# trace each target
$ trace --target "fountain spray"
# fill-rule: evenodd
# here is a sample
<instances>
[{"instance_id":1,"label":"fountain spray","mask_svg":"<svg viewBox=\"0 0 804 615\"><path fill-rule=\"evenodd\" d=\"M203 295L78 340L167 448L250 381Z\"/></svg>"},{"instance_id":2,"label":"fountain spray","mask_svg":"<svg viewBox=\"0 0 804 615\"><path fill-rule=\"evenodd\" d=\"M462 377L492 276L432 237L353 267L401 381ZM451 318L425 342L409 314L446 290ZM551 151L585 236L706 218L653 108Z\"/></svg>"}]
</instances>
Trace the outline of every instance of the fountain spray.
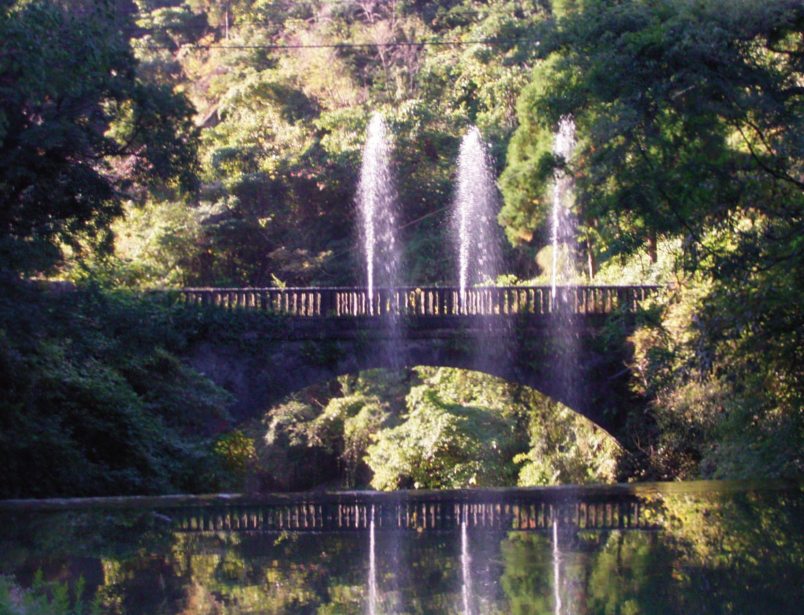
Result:
<instances>
[{"instance_id":1,"label":"fountain spray","mask_svg":"<svg viewBox=\"0 0 804 615\"><path fill-rule=\"evenodd\" d=\"M388 141L386 125L381 115L374 113L370 121L363 156L357 202L359 211L361 242L365 259L368 294L368 313L373 315L377 311L381 311L378 300L375 296L377 288L393 288L397 286L399 270L399 251L396 233L396 201L394 184L390 168L390 146Z\"/></svg>"}]
</instances>

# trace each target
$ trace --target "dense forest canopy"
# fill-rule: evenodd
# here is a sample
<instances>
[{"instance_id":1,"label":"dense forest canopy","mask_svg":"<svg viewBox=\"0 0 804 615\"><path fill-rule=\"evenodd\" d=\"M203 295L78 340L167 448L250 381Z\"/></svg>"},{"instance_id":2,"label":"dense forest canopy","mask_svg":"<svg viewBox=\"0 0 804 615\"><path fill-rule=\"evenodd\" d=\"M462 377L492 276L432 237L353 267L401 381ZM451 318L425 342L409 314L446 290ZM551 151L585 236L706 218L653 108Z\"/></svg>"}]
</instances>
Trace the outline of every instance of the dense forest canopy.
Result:
<instances>
[{"instance_id":1,"label":"dense forest canopy","mask_svg":"<svg viewBox=\"0 0 804 615\"><path fill-rule=\"evenodd\" d=\"M367 122L372 110L382 113L391 126L400 203L406 276L409 283L454 282L455 274L446 228L460 137L476 123L494 146L497 163L503 165L507 140L516 125L516 97L528 80L536 49L536 37L549 11L536 2L449 3L377 2L242 3L221 14L211 7L140 7L138 23L150 31L131 43L146 73L159 82L172 82L193 100L203 127L200 150L202 189L194 198L194 210L179 212L160 202L138 203L132 213L142 224L131 223L119 232L132 240L120 255L145 266L139 273L150 283L270 285L275 279L290 285L333 285L361 283L363 274L354 247L356 241L354 201ZM152 233L153 227L163 225L164 234Z\"/></svg>"},{"instance_id":2,"label":"dense forest canopy","mask_svg":"<svg viewBox=\"0 0 804 615\"><path fill-rule=\"evenodd\" d=\"M34 491L23 479L9 478L1 493L130 493L208 489L260 480L266 488L295 488L332 480L381 488L483 484L542 484L625 479L799 475L804 463L804 216L804 6L797 0L474 0L214 1L8 0L0 5L0 271L4 288L0 313L0 438L6 466L53 476ZM350 285L364 282L355 241L355 195L366 128L371 112L382 113L390 128L400 213L405 283L452 284L458 275L448 225L460 139L476 125L490 148L503 199L498 228L506 259L505 283L544 282L550 275L549 212L553 177L559 169L573 178L578 235L577 283L662 283L669 289L645 305L644 321L628 341L635 349L630 369L634 392L650 400L647 413L628 417L627 452L571 412L534 392L482 376L421 368L397 374L361 374L306 391L234 432L226 417L227 395L178 359L201 322L122 290L191 286ZM89 290L66 297L39 294L20 281L34 277L70 280ZM561 118L573 118L578 146L569 161L553 153L554 134ZM98 433L115 434L109 447L97 446ZM69 468L87 478L71 485ZM194 387L195 397L181 401L185 387Z\"/></svg>"}]
</instances>

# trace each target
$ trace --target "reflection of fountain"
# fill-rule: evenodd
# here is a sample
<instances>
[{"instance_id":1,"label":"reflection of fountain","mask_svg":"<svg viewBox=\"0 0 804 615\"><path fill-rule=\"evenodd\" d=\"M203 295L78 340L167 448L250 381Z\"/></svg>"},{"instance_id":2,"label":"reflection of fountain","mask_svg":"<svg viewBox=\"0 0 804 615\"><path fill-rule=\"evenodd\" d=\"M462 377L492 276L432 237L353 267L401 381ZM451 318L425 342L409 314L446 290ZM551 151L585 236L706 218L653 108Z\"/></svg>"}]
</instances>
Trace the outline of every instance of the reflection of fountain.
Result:
<instances>
[{"instance_id":1,"label":"reflection of fountain","mask_svg":"<svg viewBox=\"0 0 804 615\"><path fill-rule=\"evenodd\" d=\"M466 514L464 514L461 526L461 558L462 582L463 615L473 615L474 611L473 606L473 593L471 573L471 557L469 551L469 544L467 530Z\"/></svg>"},{"instance_id":2,"label":"reflection of fountain","mask_svg":"<svg viewBox=\"0 0 804 615\"><path fill-rule=\"evenodd\" d=\"M500 272L500 249L495 225L498 196L487 149L477 128L473 127L466 134L462 140L458 162L458 171L453 220L454 233L458 247L460 297L463 311L467 311L465 290L470 285L496 279Z\"/></svg>"},{"instance_id":3,"label":"reflection of fountain","mask_svg":"<svg viewBox=\"0 0 804 615\"><path fill-rule=\"evenodd\" d=\"M558 512L554 506L552 509L552 530L553 546L552 544L553 566L554 594L554 615L561 615L562 609L562 602L560 593L561 577L561 570L560 566L561 554L559 545Z\"/></svg>"},{"instance_id":4,"label":"reflection of fountain","mask_svg":"<svg viewBox=\"0 0 804 615\"><path fill-rule=\"evenodd\" d=\"M381 309L374 292L378 287L391 288L397 287L399 268L399 253L396 236L395 192L390 169L390 148L387 137L385 124L381 116L375 113L369 123L367 139L364 147L360 181L357 198L360 217L360 229L361 241L365 258L368 293L368 313L372 314Z\"/></svg>"},{"instance_id":5,"label":"reflection of fountain","mask_svg":"<svg viewBox=\"0 0 804 615\"><path fill-rule=\"evenodd\" d=\"M370 550L369 557L369 568L368 589L369 593L368 600L368 615L376 615L377 599L377 582L375 528L374 508L372 505L371 510L369 546Z\"/></svg>"}]
</instances>

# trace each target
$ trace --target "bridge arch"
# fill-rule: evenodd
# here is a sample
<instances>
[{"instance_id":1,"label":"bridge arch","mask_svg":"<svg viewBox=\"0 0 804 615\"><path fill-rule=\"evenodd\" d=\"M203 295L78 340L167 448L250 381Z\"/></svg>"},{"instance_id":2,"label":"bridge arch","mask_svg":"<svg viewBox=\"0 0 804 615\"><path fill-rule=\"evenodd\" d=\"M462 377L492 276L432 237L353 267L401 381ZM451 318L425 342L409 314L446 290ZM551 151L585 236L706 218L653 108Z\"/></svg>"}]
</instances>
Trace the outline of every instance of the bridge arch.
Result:
<instances>
[{"instance_id":1,"label":"bridge arch","mask_svg":"<svg viewBox=\"0 0 804 615\"><path fill-rule=\"evenodd\" d=\"M233 394L232 416L241 421L257 415L290 394L318 382L369 369L424 365L467 369L486 373L534 388L584 416L619 440L629 412L644 409L646 401L635 396L629 388L629 346L624 343L641 301L661 288L654 286L495 287L467 289L434 287L375 289L370 296L366 288L315 288L185 289L171 295L188 305L229 312L228 324L208 327L190 343L187 354L192 365ZM611 343L613 333L619 327L620 342ZM227 328L236 321L235 331Z\"/></svg>"},{"instance_id":2,"label":"bridge arch","mask_svg":"<svg viewBox=\"0 0 804 615\"><path fill-rule=\"evenodd\" d=\"M497 318L490 324L487 319L462 319L449 325L420 319L405 324L400 335L389 335L386 329L356 318L315 320L285 319L277 334L274 320L270 332L253 327L234 337L210 335L195 341L188 350L188 358L194 367L233 394L232 416L239 422L259 415L292 393L339 376L372 369L423 366L458 368L485 373L528 386L560 402L588 419L617 439L629 409L637 402L628 387L628 371L623 367L629 356L627 347L614 349L601 347L599 338L600 320L588 317L574 320L571 332L575 351L570 359L564 355L565 351L551 333L556 324L553 318Z\"/></svg>"}]
</instances>

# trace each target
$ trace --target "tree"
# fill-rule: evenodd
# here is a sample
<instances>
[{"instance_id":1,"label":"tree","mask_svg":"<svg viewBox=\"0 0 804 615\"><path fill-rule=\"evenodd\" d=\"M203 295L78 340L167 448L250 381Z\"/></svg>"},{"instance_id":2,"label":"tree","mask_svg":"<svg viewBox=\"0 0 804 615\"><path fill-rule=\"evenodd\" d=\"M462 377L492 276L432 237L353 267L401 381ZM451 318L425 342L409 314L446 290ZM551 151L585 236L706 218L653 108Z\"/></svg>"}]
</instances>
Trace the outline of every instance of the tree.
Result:
<instances>
[{"instance_id":1,"label":"tree","mask_svg":"<svg viewBox=\"0 0 804 615\"><path fill-rule=\"evenodd\" d=\"M0 294L0 464L8 470L0 476L0 498L207 492L235 478L222 468L212 448L212 436L228 428L230 395L178 359L187 335L198 323L190 315L190 322L181 324L186 314L155 299L94 290L65 293L43 293L23 284L3 281Z\"/></svg>"},{"instance_id":2,"label":"tree","mask_svg":"<svg viewBox=\"0 0 804 615\"><path fill-rule=\"evenodd\" d=\"M355 243L355 194L367 119L373 110L382 114L391 126L403 237L406 284L443 283L453 279L447 223L460 138L471 124L479 125L501 167L507 140L515 127L514 100L527 79L536 48L531 44L545 16L544 2L531 0L354 2L350 3L269 3L241 0L229 5L229 26L224 30L224 6L213 1L194 0L180 7L178 0L140 1L140 36L135 42L140 74L160 83L172 83L191 97L203 121L201 150L203 189L185 232L170 232L158 264L149 259L149 277L187 285L269 285L275 278L290 285L349 285L361 278ZM455 45L425 44L438 41L468 43ZM146 252L129 240L134 254ZM467 44L481 39L494 40L488 44ZM195 255L186 247L198 243ZM180 253L169 254L174 244Z\"/></svg>"},{"instance_id":3,"label":"tree","mask_svg":"<svg viewBox=\"0 0 804 615\"><path fill-rule=\"evenodd\" d=\"M754 243L737 227L744 219L764 227L763 219L785 220L784 230L790 233L800 230L803 198L799 172L804 161L797 145L804 134L803 91L798 82L804 67L800 34L804 26L804 9L798 1L776 0L760 4L745 1L659 2L593 0L558 23L543 47L548 51L519 103L521 127L510 149L510 165L504 178L507 209L504 215L512 235L529 236L541 224L549 201L542 196L555 164L545 140L562 116L573 115L581 141L571 167L577 182L578 205L582 219L606 222L607 241L620 251L631 251L651 241L651 235L686 235L692 264L700 262L704 249L723 260L732 258L729 244L703 246L706 231L714 227ZM537 203L536 212L528 212L528 204ZM769 257L773 263L789 251Z\"/></svg>"},{"instance_id":4,"label":"tree","mask_svg":"<svg viewBox=\"0 0 804 615\"><path fill-rule=\"evenodd\" d=\"M78 8L39 0L4 4L0 12L0 232L0 266L25 273L47 270L60 262L66 245L80 252L85 245L110 249L109 224L121 214L121 200L135 189L191 187L193 181L196 133L188 100L165 86L148 85L137 78L135 61L123 33L128 25L110 3L100 0Z\"/></svg>"},{"instance_id":5,"label":"tree","mask_svg":"<svg viewBox=\"0 0 804 615\"><path fill-rule=\"evenodd\" d=\"M515 456L514 462L522 464L518 479L519 486L604 483L615 482L617 462L621 452L616 441L581 415L531 389L528 394L531 409L529 430L531 439L529 452Z\"/></svg>"},{"instance_id":6,"label":"tree","mask_svg":"<svg viewBox=\"0 0 804 615\"><path fill-rule=\"evenodd\" d=\"M509 150L509 165L503 178L506 207L502 217L512 238L526 238L543 231L548 204L545 193L555 167L565 164L575 178L577 212L602 261L618 253L653 252L662 239L682 246L676 255L680 292L664 297L654 324L637 333L637 387L653 398L653 444L643 446L650 453L653 476L743 476L796 474L802 468L804 429L799 415L804 392L801 364L802 298L804 210L804 155L799 145L804 137L804 38L804 5L788 0L766 2L589 0L557 22L542 46L545 55L519 102L521 124ZM548 147L553 128L563 116L572 116L578 128L578 147L572 161L557 161Z\"/></svg>"},{"instance_id":7,"label":"tree","mask_svg":"<svg viewBox=\"0 0 804 615\"><path fill-rule=\"evenodd\" d=\"M374 472L372 486L377 489L390 490L407 486L417 488L462 488L472 486L499 486L515 484L517 471L513 458L525 449L523 408L509 402L500 392L510 392L512 386L499 379L463 370L418 368L420 375L430 375L423 385L412 387L406 399L408 411L400 425L380 431L368 449L366 461Z\"/></svg>"}]
</instances>

